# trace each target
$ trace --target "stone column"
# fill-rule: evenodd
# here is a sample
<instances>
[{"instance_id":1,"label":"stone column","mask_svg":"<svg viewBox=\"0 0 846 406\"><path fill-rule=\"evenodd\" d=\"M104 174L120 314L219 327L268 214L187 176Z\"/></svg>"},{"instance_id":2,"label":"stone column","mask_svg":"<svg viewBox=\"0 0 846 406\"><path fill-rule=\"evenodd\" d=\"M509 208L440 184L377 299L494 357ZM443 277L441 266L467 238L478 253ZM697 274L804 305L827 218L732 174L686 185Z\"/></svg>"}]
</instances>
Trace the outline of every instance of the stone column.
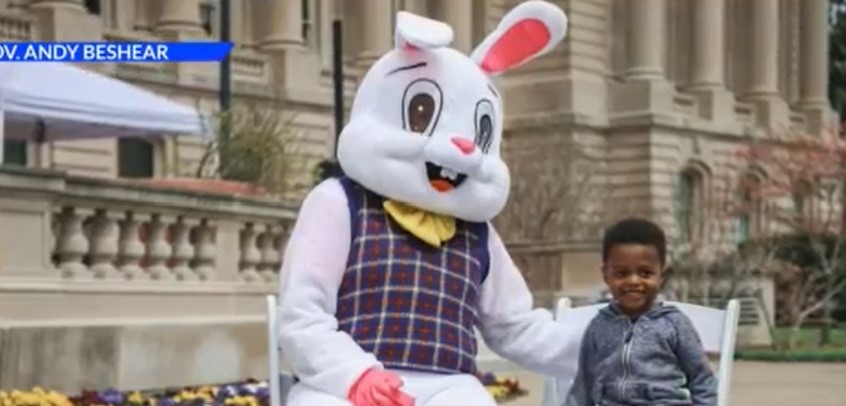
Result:
<instances>
[{"instance_id":1,"label":"stone column","mask_svg":"<svg viewBox=\"0 0 846 406\"><path fill-rule=\"evenodd\" d=\"M170 0L161 2L161 13L156 28L157 31L165 33L184 34L194 34L202 32L200 13L200 0L185 0L173 1Z\"/></svg>"},{"instance_id":2,"label":"stone column","mask_svg":"<svg viewBox=\"0 0 846 406\"><path fill-rule=\"evenodd\" d=\"M232 0L230 3L230 36L231 40L234 44L235 48L241 48L244 43L244 26L245 0Z\"/></svg>"},{"instance_id":3,"label":"stone column","mask_svg":"<svg viewBox=\"0 0 846 406\"><path fill-rule=\"evenodd\" d=\"M258 45L258 41L262 38L256 35L257 29L263 25L258 24L254 16L260 15L257 11L258 7L255 6L253 1L244 1L242 4L241 23L240 24L241 28L242 46L245 48L255 49Z\"/></svg>"},{"instance_id":4,"label":"stone column","mask_svg":"<svg viewBox=\"0 0 846 406\"><path fill-rule=\"evenodd\" d=\"M415 14L422 16L429 16L428 0L404 0L404 10L408 11ZM470 3L470 1L467 2Z\"/></svg>"},{"instance_id":5,"label":"stone column","mask_svg":"<svg viewBox=\"0 0 846 406\"><path fill-rule=\"evenodd\" d=\"M616 90L612 100L614 111L621 113L652 115L675 111L674 87L666 81L664 67L664 61L667 45L666 35L667 31L668 5L666 0L637 0L635 1L625 1L626 16L627 58L627 65L624 84Z\"/></svg>"},{"instance_id":6,"label":"stone column","mask_svg":"<svg viewBox=\"0 0 846 406\"><path fill-rule=\"evenodd\" d=\"M789 123L789 109L786 102L779 93L778 71L780 60L778 52L779 36L782 27L779 20L779 8L780 2L771 0L749 0L743 4L750 6L749 13L751 20L749 30L749 51L747 57L749 69L747 77L747 85L744 98L756 105L756 114L758 125L766 129L772 129L779 128Z\"/></svg>"},{"instance_id":7,"label":"stone column","mask_svg":"<svg viewBox=\"0 0 846 406\"><path fill-rule=\"evenodd\" d=\"M805 107L817 107L827 105L828 69L828 50L829 46L828 25L828 0L800 0L800 8L800 34L801 38L800 49L800 103Z\"/></svg>"},{"instance_id":8,"label":"stone column","mask_svg":"<svg viewBox=\"0 0 846 406\"><path fill-rule=\"evenodd\" d=\"M150 30L153 24L150 15L150 6L152 5L150 0L134 0L134 29L144 31Z\"/></svg>"},{"instance_id":9,"label":"stone column","mask_svg":"<svg viewBox=\"0 0 846 406\"><path fill-rule=\"evenodd\" d=\"M369 67L372 63L393 46L393 32L391 31L392 11L392 5L391 1L358 0L357 14L361 40L359 49L358 60L363 67Z\"/></svg>"},{"instance_id":10,"label":"stone column","mask_svg":"<svg viewBox=\"0 0 846 406\"><path fill-rule=\"evenodd\" d=\"M749 63L751 70L749 77L748 95L772 95L778 93L778 69L779 65L778 50L780 26L779 21L779 2L771 0L748 0L751 7L751 21Z\"/></svg>"},{"instance_id":11,"label":"stone column","mask_svg":"<svg viewBox=\"0 0 846 406\"><path fill-rule=\"evenodd\" d=\"M266 18L265 25L267 28L261 47L266 50L279 50L299 46L303 43L302 32L302 4L301 0L276 0L269 3L268 14Z\"/></svg>"},{"instance_id":12,"label":"stone column","mask_svg":"<svg viewBox=\"0 0 846 406\"><path fill-rule=\"evenodd\" d=\"M85 8L82 0L33 0L29 2L29 7L38 27L38 35L41 41L85 41L98 40L103 36L99 29L91 26L92 21Z\"/></svg>"},{"instance_id":13,"label":"stone column","mask_svg":"<svg viewBox=\"0 0 846 406\"><path fill-rule=\"evenodd\" d=\"M667 17L667 5L665 0L638 0L626 2L629 11L627 31L628 43L628 68L626 74L626 79L642 80L663 79L664 75L663 62L666 47Z\"/></svg>"},{"instance_id":14,"label":"stone column","mask_svg":"<svg viewBox=\"0 0 846 406\"><path fill-rule=\"evenodd\" d=\"M829 82L828 71L828 52L829 46L828 23L828 0L801 0L800 5L800 79L799 83L800 93L799 108L806 113L807 130L812 134L819 134L837 127L836 118L830 109L827 90Z\"/></svg>"},{"instance_id":15,"label":"stone column","mask_svg":"<svg viewBox=\"0 0 846 406\"><path fill-rule=\"evenodd\" d=\"M732 93L725 88L725 14L726 0L694 0L691 5L691 12L693 19L693 44L691 66L692 71L690 87L691 92L698 96L698 112L700 116L709 120L730 122L735 120L735 101Z\"/></svg>"},{"instance_id":16,"label":"stone column","mask_svg":"<svg viewBox=\"0 0 846 406\"><path fill-rule=\"evenodd\" d=\"M209 38L203 28L200 13L200 0L182 0L176 1L167 0L159 2L159 14L154 30L159 37L169 41L195 40ZM178 83L184 86L191 86L196 84L199 77L215 75L218 66L214 64L182 62L175 65Z\"/></svg>"},{"instance_id":17,"label":"stone column","mask_svg":"<svg viewBox=\"0 0 846 406\"><path fill-rule=\"evenodd\" d=\"M438 12L438 18L451 26L454 33L453 48L465 53L471 52L473 48L473 1L468 0L464 1L448 0L438 0L437 8Z\"/></svg>"},{"instance_id":18,"label":"stone column","mask_svg":"<svg viewBox=\"0 0 846 406\"><path fill-rule=\"evenodd\" d=\"M724 34L725 0L694 0L692 4L693 30L692 79L692 86L697 88L710 87L722 87L724 83Z\"/></svg>"}]
</instances>

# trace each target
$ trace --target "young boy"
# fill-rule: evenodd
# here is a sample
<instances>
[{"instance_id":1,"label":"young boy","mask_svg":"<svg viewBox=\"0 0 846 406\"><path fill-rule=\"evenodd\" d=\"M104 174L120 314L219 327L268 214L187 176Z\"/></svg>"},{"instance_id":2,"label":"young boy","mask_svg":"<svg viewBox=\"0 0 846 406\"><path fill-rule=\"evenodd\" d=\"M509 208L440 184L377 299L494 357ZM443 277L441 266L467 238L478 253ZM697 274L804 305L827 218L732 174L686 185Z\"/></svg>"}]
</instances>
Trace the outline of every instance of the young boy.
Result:
<instances>
[{"instance_id":1,"label":"young boy","mask_svg":"<svg viewBox=\"0 0 846 406\"><path fill-rule=\"evenodd\" d=\"M579 370L564 406L623 406L638 405L661 406L715 406L717 381L711 370L699 337L689 319L676 308L655 300L663 283L667 242L663 230L652 222L641 219L627 219L617 223L606 231L602 247L603 277L614 299L590 323L585 333L580 353Z\"/></svg>"}]
</instances>

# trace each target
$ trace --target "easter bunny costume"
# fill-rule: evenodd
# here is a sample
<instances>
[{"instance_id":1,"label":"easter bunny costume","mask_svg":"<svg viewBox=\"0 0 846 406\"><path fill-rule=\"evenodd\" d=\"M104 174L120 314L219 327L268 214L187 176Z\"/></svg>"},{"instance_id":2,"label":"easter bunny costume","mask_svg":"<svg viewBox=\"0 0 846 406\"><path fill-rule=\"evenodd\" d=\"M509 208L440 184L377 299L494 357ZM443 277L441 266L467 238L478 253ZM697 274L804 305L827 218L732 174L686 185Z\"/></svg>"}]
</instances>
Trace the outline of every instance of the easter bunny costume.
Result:
<instances>
[{"instance_id":1,"label":"easter bunny costume","mask_svg":"<svg viewBox=\"0 0 846 406\"><path fill-rule=\"evenodd\" d=\"M403 11L397 14L394 48L375 62L358 87L349 122L339 138L338 159L346 175L321 182L305 198L284 254L280 287L280 344L299 381L289 393L289 406L374 406L496 405L493 399L475 377L476 329L494 352L531 370L558 376L575 375L579 333L553 321L550 311L533 308L532 295L490 221L504 208L508 195L511 175L500 156L503 128L502 96L491 79L553 49L565 36L568 21L563 11L544 1L526 1L506 14L497 28L468 56L449 47L454 35L451 26Z\"/></svg>"}]
</instances>

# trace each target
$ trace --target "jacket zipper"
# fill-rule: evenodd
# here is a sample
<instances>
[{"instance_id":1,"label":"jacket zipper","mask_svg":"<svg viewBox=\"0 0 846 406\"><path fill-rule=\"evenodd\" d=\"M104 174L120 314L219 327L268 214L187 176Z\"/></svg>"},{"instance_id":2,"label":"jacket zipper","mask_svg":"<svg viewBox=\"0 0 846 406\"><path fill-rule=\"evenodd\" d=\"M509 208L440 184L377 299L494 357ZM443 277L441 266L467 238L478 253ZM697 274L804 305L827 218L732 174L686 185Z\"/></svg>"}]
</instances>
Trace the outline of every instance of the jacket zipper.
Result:
<instances>
[{"instance_id":1,"label":"jacket zipper","mask_svg":"<svg viewBox=\"0 0 846 406\"><path fill-rule=\"evenodd\" d=\"M628 326L624 334L623 340L624 344L622 353L623 375L618 386L618 390L620 399L625 398L624 388L626 379L627 379L629 372L629 362L631 350L631 344L633 333L634 323L627 320Z\"/></svg>"}]
</instances>

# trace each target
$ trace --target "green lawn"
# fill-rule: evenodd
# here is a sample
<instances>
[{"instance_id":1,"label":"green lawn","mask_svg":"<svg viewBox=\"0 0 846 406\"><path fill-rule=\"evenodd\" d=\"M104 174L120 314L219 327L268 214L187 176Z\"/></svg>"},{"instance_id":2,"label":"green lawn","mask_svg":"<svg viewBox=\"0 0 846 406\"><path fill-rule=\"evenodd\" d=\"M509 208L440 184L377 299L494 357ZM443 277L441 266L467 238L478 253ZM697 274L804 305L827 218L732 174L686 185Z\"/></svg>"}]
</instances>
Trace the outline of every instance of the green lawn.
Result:
<instances>
[{"instance_id":1,"label":"green lawn","mask_svg":"<svg viewBox=\"0 0 846 406\"><path fill-rule=\"evenodd\" d=\"M736 359L766 361L820 362L846 362L846 326L833 329L831 335L831 345L821 348L817 346L820 331L816 328L803 328L797 333L796 348L792 350L773 350L769 348L739 349L736 355ZM789 335L789 328L777 328L776 333L777 348L784 348Z\"/></svg>"},{"instance_id":2,"label":"green lawn","mask_svg":"<svg viewBox=\"0 0 846 406\"><path fill-rule=\"evenodd\" d=\"M820 330L816 328L802 328L797 334L797 348L815 348L818 342ZM832 330L831 333L832 347L846 347L846 327L841 326ZM790 329L788 328L776 328L776 337L778 342L786 342Z\"/></svg>"}]
</instances>

